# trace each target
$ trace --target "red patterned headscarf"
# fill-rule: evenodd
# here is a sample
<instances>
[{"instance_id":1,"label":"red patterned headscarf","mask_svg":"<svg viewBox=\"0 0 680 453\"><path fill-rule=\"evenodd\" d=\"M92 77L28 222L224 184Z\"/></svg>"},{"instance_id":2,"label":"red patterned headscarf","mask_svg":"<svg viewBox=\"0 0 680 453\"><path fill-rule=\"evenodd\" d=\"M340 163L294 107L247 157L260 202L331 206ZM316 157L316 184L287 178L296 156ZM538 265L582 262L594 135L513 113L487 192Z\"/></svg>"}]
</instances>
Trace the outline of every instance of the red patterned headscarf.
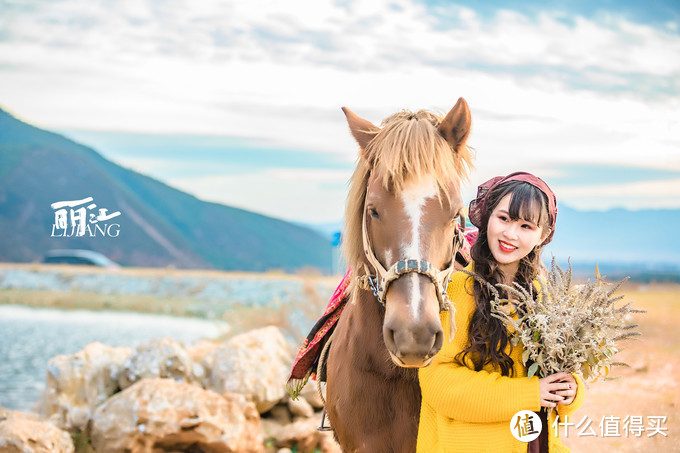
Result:
<instances>
[{"instance_id":1,"label":"red patterned headscarf","mask_svg":"<svg viewBox=\"0 0 680 453\"><path fill-rule=\"evenodd\" d=\"M527 172L516 172L505 176L498 176L489 180L478 187L477 198L470 202L469 211L469 218L472 224L479 228L483 226L488 220L487 203L491 190L500 184L510 181L521 181L526 182L536 187L544 193L548 201L549 226L551 230L549 234L544 241L543 245L548 244L552 240L555 230L557 211L557 204L555 195L546 183L541 179Z\"/></svg>"}]
</instances>

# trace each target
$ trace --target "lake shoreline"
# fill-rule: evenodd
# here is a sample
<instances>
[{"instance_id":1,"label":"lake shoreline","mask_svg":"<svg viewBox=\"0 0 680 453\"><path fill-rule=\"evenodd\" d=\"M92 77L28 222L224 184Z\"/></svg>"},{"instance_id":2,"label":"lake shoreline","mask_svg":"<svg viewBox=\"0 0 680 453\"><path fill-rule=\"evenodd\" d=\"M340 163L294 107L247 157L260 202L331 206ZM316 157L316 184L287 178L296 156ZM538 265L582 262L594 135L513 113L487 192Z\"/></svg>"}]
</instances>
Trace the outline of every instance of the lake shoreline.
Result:
<instances>
[{"instance_id":1,"label":"lake shoreline","mask_svg":"<svg viewBox=\"0 0 680 453\"><path fill-rule=\"evenodd\" d=\"M75 354L89 344L97 342L113 347L125 347L132 348L156 338L170 337L187 346L203 340L220 341L233 333L229 323L217 320L193 319L154 314L103 310L78 310L68 311L52 308L37 308L24 305L7 305L0 305L0 327L5 339L0 345L0 376L4 377L0 382L0 405L7 409L34 412L44 388L48 361L56 356Z\"/></svg>"},{"instance_id":2,"label":"lake shoreline","mask_svg":"<svg viewBox=\"0 0 680 453\"><path fill-rule=\"evenodd\" d=\"M265 321L284 328L296 339L307 333L308 329L322 313L341 276L325 276L314 274L286 274L279 272L252 273L209 270L181 270L165 268L131 268L107 269L85 266L51 265L31 263L0 263L0 304L16 304L41 308L52 308L64 310L106 310L156 314L225 321L234 326L236 332L242 332L259 326Z\"/></svg>"}]
</instances>

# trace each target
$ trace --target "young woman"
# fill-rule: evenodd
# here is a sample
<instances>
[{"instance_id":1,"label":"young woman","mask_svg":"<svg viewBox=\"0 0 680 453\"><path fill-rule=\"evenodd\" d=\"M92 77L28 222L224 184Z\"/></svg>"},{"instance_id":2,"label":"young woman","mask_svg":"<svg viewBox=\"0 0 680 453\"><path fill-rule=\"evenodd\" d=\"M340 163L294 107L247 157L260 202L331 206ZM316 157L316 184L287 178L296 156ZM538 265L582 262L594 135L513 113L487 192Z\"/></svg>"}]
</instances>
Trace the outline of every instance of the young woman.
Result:
<instances>
[{"instance_id":1,"label":"young woman","mask_svg":"<svg viewBox=\"0 0 680 453\"><path fill-rule=\"evenodd\" d=\"M569 452L556 436L552 424L557 413L562 423L583 401L583 386L581 381L569 373L557 373L541 379L537 377L527 378L527 372L522 362L522 345L511 347L508 331L501 321L490 315L490 295L487 289L465 272L454 273L447 293L456 307L455 318L457 329L452 341L445 340L443 348L435 357L431 365L419 371L422 401L417 448L418 453L451 452ZM544 181L528 173L520 172L494 178L479 187L477 197L470 205L469 218L480 231L471 250L472 261L466 269L479 275L491 283L519 284L528 289L533 284L540 284L540 274L544 268L540 261L540 251L553 237L557 211L554 194ZM522 410L539 412L542 408L556 408L547 420L544 409L542 435L529 444L513 437L510 426L513 415ZM442 312L442 324L448 325L449 312Z\"/></svg>"}]
</instances>

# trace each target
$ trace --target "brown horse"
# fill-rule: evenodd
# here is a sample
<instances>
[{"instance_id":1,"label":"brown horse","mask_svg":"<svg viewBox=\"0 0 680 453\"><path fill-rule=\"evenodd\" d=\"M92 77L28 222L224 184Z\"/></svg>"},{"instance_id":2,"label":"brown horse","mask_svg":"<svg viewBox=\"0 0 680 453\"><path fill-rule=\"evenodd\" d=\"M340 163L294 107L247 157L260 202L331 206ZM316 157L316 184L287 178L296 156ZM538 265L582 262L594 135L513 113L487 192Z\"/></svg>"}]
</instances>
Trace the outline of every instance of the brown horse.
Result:
<instances>
[{"instance_id":1,"label":"brown horse","mask_svg":"<svg viewBox=\"0 0 680 453\"><path fill-rule=\"evenodd\" d=\"M380 128L344 109L350 129L360 148L358 163L350 183L345 222L344 251L348 266L354 270L354 278L349 289L350 298L335 329L327 360L327 413L337 439L344 452L415 452L421 398L416 368L428 365L442 345L443 333L439 313L449 306L445 293L459 238L456 221L462 207L460 186L471 165L471 156L465 144L470 130L470 111L462 97L445 118L426 111L397 113L384 120Z\"/></svg>"}]
</instances>

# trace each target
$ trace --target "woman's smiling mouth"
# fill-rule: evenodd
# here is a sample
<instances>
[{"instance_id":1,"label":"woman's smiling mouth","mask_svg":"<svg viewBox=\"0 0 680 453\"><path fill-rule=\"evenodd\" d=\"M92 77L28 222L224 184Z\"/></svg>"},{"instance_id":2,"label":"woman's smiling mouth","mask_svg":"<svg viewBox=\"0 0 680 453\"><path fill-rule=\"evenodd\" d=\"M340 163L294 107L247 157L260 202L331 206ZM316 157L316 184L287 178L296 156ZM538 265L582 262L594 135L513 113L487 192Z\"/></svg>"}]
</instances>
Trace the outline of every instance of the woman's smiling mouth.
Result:
<instances>
[{"instance_id":1,"label":"woman's smiling mouth","mask_svg":"<svg viewBox=\"0 0 680 453\"><path fill-rule=\"evenodd\" d=\"M506 253L510 253L515 251L518 247L515 246L511 244L501 240L499 240L499 247L502 252Z\"/></svg>"}]
</instances>

